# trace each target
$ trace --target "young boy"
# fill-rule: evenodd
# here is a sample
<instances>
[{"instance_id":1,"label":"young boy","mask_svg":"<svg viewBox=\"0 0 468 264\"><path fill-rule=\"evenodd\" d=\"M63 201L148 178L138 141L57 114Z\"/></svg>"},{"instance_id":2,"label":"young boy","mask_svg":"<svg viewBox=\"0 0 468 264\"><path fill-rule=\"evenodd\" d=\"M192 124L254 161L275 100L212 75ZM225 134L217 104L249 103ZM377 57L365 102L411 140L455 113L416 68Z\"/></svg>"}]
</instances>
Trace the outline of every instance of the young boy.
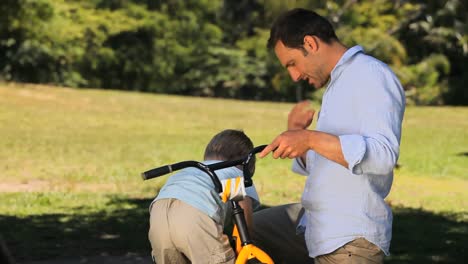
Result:
<instances>
[{"instance_id":1,"label":"young boy","mask_svg":"<svg viewBox=\"0 0 468 264\"><path fill-rule=\"evenodd\" d=\"M167 181L150 207L150 221L149 238L152 248L153 258L157 264L176 263L235 263L235 254L230 245L228 237L223 234L224 221L228 204L223 203L215 189L211 178L204 172L196 168L187 168L169 177ZM253 143L242 131L234 130L224 130L213 137L206 148L204 156L204 164L208 164L228 160L236 160L244 158L253 148ZM251 232L253 204L259 205L258 198L255 187L251 186L246 188L247 197L239 203L244 210L246 221ZM236 167L229 167L215 172L220 180L242 176L242 170ZM252 163L249 169L253 174L256 165Z\"/></svg>"}]
</instances>

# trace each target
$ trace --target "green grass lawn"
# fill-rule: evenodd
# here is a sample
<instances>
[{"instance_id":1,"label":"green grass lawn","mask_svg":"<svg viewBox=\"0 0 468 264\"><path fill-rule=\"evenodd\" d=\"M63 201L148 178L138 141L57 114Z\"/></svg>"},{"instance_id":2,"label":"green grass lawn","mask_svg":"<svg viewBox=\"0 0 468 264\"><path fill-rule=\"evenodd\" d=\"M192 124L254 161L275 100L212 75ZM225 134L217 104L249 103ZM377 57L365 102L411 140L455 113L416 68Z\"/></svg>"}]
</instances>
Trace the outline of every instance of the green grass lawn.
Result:
<instances>
[{"instance_id":1,"label":"green grass lawn","mask_svg":"<svg viewBox=\"0 0 468 264\"><path fill-rule=\"evenodd\" d=\"M128 252L147 253L149 247L146 236L148 212L147 207L165 178L143 182L140 177L141 172L154 167L184 160L201 160L205 145L214 134L225 128L243 129L257 145L269 143L274 137L285 129L287 116L292 104L282 103L254 102L173 96L102 90L81 90L32 85L0 84L0 232L17 260L33 260L69 256L107 254L124 254ZM466 258L465 248L468 241L468 107L408 107L405 116L399 165L388 201L394 209L394 238L392 243L390 263L425 263L430 262L457 263ZM292 174L289 160L275 160L269 157L258 161L257 172L254 178L263 204L272 205L299 201L305 178Z\"/></svg>"}]
</instances>

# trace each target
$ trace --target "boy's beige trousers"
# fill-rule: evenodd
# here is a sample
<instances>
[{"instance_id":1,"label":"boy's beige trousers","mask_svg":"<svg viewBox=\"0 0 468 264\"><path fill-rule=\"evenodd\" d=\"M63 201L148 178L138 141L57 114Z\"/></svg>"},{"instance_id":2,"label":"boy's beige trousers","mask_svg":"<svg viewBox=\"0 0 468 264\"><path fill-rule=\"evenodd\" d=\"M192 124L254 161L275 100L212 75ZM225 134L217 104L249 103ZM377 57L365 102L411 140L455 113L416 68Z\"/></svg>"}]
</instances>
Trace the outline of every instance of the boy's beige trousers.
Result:
<instances>
[{"instance_id":1,"label":"boy's beige trousers","mask_svg":"<svg viewBox=\"0 0 468 264\"><path fill-rule=\"evenodd\" d=\"M152 255L157 264L178 263L176 264L191 263L197 264L218 263L235 263L235 255L229 243L228 237L223 234L223 227L199 210L177 199L163 199L154 202L150 210L150 221L149 238L152 248Z\"/></svg>"}]
</instances>

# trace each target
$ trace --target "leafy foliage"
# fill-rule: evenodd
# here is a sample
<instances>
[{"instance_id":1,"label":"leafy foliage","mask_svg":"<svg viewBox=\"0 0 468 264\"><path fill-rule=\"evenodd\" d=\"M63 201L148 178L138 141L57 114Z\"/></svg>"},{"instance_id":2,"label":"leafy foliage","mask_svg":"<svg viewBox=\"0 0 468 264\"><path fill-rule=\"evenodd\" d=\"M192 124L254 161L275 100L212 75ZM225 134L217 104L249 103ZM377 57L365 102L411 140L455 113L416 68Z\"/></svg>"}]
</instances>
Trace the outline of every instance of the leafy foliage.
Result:
<instances>
[{"instance_id":1,"label":"leafy foliage","mask_svg":"<svg viewBox=\"0 0 468 264\"><path fill-rule=\"evenodd\" d=\"M269 26L280 13L290 8L301 7L312 9L329 18L334 25L341 40L348 46L359 44L369 53L389 64L400 77L411 102L418 104L468 104L468 94L463 84L468 80L464 73L468 54L467 4L460 0L429 1L409 0L364 0L314 1L310 0L278 1L243 0L239 1L215 0L168 0L164 1L144 0L94 0L90 1L44 0L3 0L0 6L0 54L0 79L23 82L49 83L73 87L95 87L153 92L265 100L293 101L304 96L304 91L311 91L306 85L293 83L278 63L274 55L265 48L269 33Z\"/></svg>"}]
</instances>

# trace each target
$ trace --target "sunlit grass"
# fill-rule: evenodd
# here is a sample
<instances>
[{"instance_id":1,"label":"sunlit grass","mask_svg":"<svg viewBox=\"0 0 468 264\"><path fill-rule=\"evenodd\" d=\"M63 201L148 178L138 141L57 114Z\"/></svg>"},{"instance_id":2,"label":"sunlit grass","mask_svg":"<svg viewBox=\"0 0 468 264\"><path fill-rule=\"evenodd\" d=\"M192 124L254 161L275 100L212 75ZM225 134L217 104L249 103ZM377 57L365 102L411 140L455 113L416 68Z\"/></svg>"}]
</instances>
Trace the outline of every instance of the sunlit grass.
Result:
<instances>
[{"instance_id":1,"label":"sunlit grass","mask_svg":"<svg viewBox=\"0 0 468 264\"><path fill-rule=\"evenodd\" d=\"M283 103L255 102L147 94L130 92L95 90L81 90L31 85L1 84L0 89L0 192L17 192L14 202L0 204L0 214L26 214L24 207L18 205L34 192L51 197L61 192L68 195L58 196L47 206L33 205L41 208L29 212L41 211L45 213L58 211L67 206L89 205L89 200L76 198L73 202L60 203L76 195L80 197L92 197L107 194L117 194L132 197L153 197L165 178L142 182L140 172L154 167L183 160L200 160L205 145L214 134L225 128L243 129L253 140L256 145L268 143L286 127L286 117L293 104ZM468 155L468 108L436 107L408 107L405 118L399 169L395 173L395 182L388 200L394 204L436 211L466 212L468 207ZM263 202L270 205L299 201L305 178L291 173L289 161L266 158L258 162L257 174L254 179ZM104 207L97 197L94 207Z\"/></svg>"},{"instance_id":2,"label":"sunlit grass","mask_svg":"<svg viewBox=\"0 0 468 264\"><path fill-rule=\"evenodd\" d=\"M82 90L18 84L0 84L0 227L1 233L16 259L22 261L74 256L123 255L133 251L149 257L149 244L147 240L148 206L167 177L143 182L140 177L141 172L154 167L185 160L201 160L205 145L215 133L227 128L243 129L257 145L269 143L274 137L285 129L287 116L292 104L286 103L254 102L148 94L105 90ZM387 200L392 206L395 215L391 256L385 260L390 263L419 263L438 262L457 263L464 259L468 214L468 107L408 107L405 117L399 168L395 170L394 184ZM300 201L305 178L291 173L289 160L275 160L269 157L258 161L254 181L264 204L273 205Z\"/></svg>"}]
</instances>

